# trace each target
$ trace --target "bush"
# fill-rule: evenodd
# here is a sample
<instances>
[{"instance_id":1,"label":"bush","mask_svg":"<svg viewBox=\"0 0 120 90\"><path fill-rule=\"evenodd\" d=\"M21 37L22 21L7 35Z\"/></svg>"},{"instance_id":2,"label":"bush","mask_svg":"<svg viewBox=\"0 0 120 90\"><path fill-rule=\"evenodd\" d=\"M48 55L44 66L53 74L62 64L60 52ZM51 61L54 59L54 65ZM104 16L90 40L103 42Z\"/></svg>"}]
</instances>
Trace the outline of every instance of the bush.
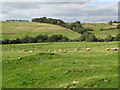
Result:
<instances>
[{"instance_id":1,"label":"bush","mask_svg":"<svg viewBox=\"0 0 120 90\"><path fill-rule=\"evenodd\" d=\"M14 40L4 39L6 40L1 41L3 45L4 44L10 44L23 43L34 43L47 42L66 42L70 40L66 37L59 34L57 34L59 35L55 34L49 37L47 36L49 35L38 35L35 37L31 37L27 35L23 38L21 39L18 38Z\"/></svg>"},{"instance_id":2,"label":"bush","mask_svg":"<svg viewBox=\"0 0 120 90\"><path fill-rule=\"evenodd\" d=\"M55 34L53 35L47 38L49 39L46 41L50 42L54 42L62 41L66 41L70 40L66 37L59 34L57 34L59 35Z\"/></svg>"},{"instance_id":3,"label":"bush","mask_svg":"<svg viewBox=\"0 0 120 90\"><path fill-rule=\"evenodd\" d=\"M81 41L92 42L97 42L97 39L95 35L87 33L83 33L85 34L82 34L79 40Z\"/></svg>"},{"instance_id":4,"label":"bush","mask_svg":"<svg viewBox=\"0 0 120 90\"><path fill-rule=\"evenodd\" d=\"M120 29L120 24L118 24L116 28L119 29Z\"/></svg>"},{"instance_id":5,"label":"bush","mask_svg":"<svg viewBox=\"0 0 120 90\"><path fill-rule=\"evenodd\" d=\"M95 35L89 34L89 35L86 39L85 41L90 42L97 42L97 39Z\"/></svg>"},{"instance_id":6,"label":"bush","mask_svg":"<svg viewBox=\"0 0 120 90\"><path fill-rule=\"evenodd\" d=\"M120 41L120 34L118 34L114 37L114 41Z\"/></svg>"},{"instance_id":7,"label":"bush","mask_svg":"<svg viewBox=\"0 0 120 90\"><path fill-rule=\"evenodd\" d=\"M105 40L105 41L110 42L108 41L113 41L114 37L110 35L106 37Z\"/></svg>"},{"instance_id":8,"label":"bush","mask_svg":"<svg viewBox=\"0 0 120 90\"><path fill-rule=\"evenodd\" d=\"M43 42L47 41L48 37L48 35L38 35L35 37L35 41L39 42Z\"/></svg>"}]
</instances>

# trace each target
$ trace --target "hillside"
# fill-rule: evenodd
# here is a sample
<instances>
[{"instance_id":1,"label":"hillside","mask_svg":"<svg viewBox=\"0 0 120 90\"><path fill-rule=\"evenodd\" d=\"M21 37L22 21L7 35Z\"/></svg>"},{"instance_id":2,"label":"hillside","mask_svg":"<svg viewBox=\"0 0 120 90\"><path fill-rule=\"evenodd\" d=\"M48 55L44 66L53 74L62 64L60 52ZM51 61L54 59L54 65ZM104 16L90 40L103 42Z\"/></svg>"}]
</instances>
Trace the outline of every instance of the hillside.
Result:
<instances>
[{"instance_id":1,"label":"hillside","mask_svg":"<svg viewBox=\"0 0 120 90\"><path fill-rule=\"evenodd\" d=\"M74 39L78 39L80 36L80 34L69 29L67 29L63 27L55 25L47 24L43 23L29 22L8 22L4 21L3 23L2 21L2 36L3 38L1 39L14 39L18 37L21 38L25 36L26 35L32 36L36 36L40 34L46 34L50 35L55 34L61 34L67 37L68 37L68 38L73 40Z\"/></svg>"},{"instance_id":2,"label":"hillside","mask_svg":"<svg viewBox=\"0 0 120 90\"><path fill-rule=\"evenodd\" d=\"M118 35L118 30L117 29L109 30L110 29L103 31L99 30L102 28L102 29L114 27L116 26L110 26L109 24L105 23L82 23L83 27L86 28L91 29L94 31L90 31L97 36L99 38L103 38L104 40L105 37L109 35L116 36L117 33Z\"/></svg>"},{"instance_id":3,"label":"hillside","mask_svg":"<svg viewBox=\"0 0 120 90\"><path fill-rule=\"evenodd\" d=\"M44 23L30 22L9 22L5 21L3 22L2 23L2 38L0 38L0 39L4 40L5 39L16 39L17 37L21 38L27 35L32 36L33 36L33 37L38 35L41 34L53 35L54 34L61 34L67 37L72 40L75 40L79 38L80 36L80 34L69 29L56 25L48 24ZM107 30L102 31L99 29L104 28L102 29L107 28L114 27L109 25L110 24L102 23L82 23L82 25L85 29L86 28L94 30L92 31L91 32L96 35L97 38L104 38L102 39L106 38L106 36L110 35L115 36L117 36L115 35L119 32L118 31L117 29Z\"/></svg>"}]
</instances>

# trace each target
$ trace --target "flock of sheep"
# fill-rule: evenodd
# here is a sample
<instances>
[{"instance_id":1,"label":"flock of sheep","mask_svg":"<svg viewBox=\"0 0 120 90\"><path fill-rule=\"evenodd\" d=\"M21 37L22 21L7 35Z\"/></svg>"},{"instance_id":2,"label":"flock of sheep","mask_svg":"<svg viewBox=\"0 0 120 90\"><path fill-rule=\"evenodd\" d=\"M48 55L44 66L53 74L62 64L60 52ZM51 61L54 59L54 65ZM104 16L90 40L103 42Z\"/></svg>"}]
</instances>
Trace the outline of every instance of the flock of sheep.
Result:
<instances>
[{"instance_id":1,"label":"flock of sheep","mask_svg":"<svg viewBox=\"0 0 120 90\"><path fill-rule=\"evenodd\" d=\"M64 53L70 52L70 51L67 50L63 50L63 49L57 51L55 50L49 50L47 51L48 53L53 52L56 53L56 52L63 52ZM118 51L119 50L119 48L106 48L105 51L110 51L110 50ZM76 52L79 51L79 48L76 48L74 49L74 52ZM91 50L91 48L88 48L86 47L86 49L85 49L86 51L90 51ZM24 49L22 50L24 52L28 51L28 49ZM33 51L29 51L29 52L33 52ZM71 52L72 52L72 51Z\"/></svg>"},{"instance_id":2,"label":"flock of sheep","mask_svg":"<svg viewBox=\"0 0 120 90\"><path fill-rule=\"evenodd\" d=\"M118 48L107 48L104 50L109 51L111 50L118 51ZM62 49L58 51L59 52L67 53L68 51L69 50L64 50ZM56 50L48 50L48 52L57 52ZM87 48L84 50L89 51L91 50L91 48ZM79 50L80 49L75 48L74 50L75 52Z\"/></svg>"}]
</instances>

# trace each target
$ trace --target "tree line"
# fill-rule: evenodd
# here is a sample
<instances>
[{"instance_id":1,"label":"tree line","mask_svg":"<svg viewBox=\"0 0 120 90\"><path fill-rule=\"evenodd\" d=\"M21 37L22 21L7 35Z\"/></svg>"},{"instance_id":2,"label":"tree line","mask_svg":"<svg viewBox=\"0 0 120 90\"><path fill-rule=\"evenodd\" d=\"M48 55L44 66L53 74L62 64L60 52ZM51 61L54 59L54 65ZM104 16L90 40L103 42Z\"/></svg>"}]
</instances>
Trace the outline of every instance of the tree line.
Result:
<instances>
[{"instance_id":1,"label":"tree line","mask_svg":"<svg viewBox=\"0 0 120 90\"><path fill-rule=\"evenodd\" d=\"M90 29L86 29L82 27L82 25L80 21L77 21L73 23L66 23L63 21L59 19L55 19L43 17L41 18L34 18L30 21L35 22L46 23L62 26L60 27L64 27L72 30L81 34L85 33L83 32L92 31Z\"/></svg>"},{"instance_id":2,"label":"tree line","mask_svg":"<svg viewBox=\"0 0 120 90\"><path fill-rule=\"evenodd\" d=\"M55 34L51 36L45 35L37 35L36 37L32 37L27 35L23 38L19 39L21 38L17 38L13 40L6 39L2 41L2 44L11 44L24 43L34 43L47 42L66 42L70 40L66 37L62 35L58 34L59 35Z\"/></svg>"},{"instance_id":3,"label":"tree line","mask_svg":"<svg viewBox=\"0 0 120 90\"><path fill-rule=\"evenodd\" d=\"M114 37L110 35L108 36L104 39L96 38L96 36L92 34L88 33L84 33L86 34L82 34L79 39L79 41L83 42L81 41L92 42L105 42L116 41L120 41L120 34L118 34Z\"/></svg>"},{"instance_id":4,"label":"tree line","mask_svg":"<svg viewBox=\"0 0 120 90\"><path fill-rule=\"evenodd\" d=\"M109 25L113 25L113 23L120 23L119 21L109 21L108 23Z\"/></svg>"},{"instance_id":5,"label":"tree line","mask_svg":"<svg viewBox=\"0 0 120 90\"><path fill-rule=\"evenodd\" d=\"M86 42L103 42L116 41L120 41L120 34L118 34L114 37L110 35L108 36L104 39L102 39L96 38L96 36L90 33L84 33L86 34L82 34L79 39L80 40L70 40L66 37L60 34L53 34L52 36L44 35L38 35L35 37L31 37L27 35L23 38L19 39L21 38L17 38L13 40L6 39L0 42L2 42L2 44L11 44L26 43L34 43L49 42L70 42L74 41L81 42L85 41Z\"/></svg>"}]
</instances>

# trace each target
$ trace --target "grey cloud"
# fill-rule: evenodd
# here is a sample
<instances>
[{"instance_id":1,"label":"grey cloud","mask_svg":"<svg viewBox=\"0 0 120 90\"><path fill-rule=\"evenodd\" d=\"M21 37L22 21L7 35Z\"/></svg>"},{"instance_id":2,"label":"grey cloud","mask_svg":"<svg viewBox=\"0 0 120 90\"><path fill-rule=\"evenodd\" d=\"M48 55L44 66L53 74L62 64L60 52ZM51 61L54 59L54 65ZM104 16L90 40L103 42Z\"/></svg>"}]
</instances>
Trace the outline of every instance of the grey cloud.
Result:
<instances>
[{"instance_id":1,"label":"grey cloud","mask_svg":"<svg viewBox=\"0 0 120 90\"><path fill-rule=\"evenodd\" d=\"M9 2L73 2L73 0L9 0ZM101 1L99 0L74 0L74 2L86 2L97 1ZM8 2L8 0L3 0L3 2Z\"/></svg>"},{"instance_id":2,"label":"grey cloud","mask_svg":"<svg viewBox=\"0 0 120 90\"><path fill-rule=\"evenodd\" d=\"M72 21L80 20L85 21L97 22L101 21L108 21L113 19L116 20L117 18L118 12L117 8L118 9L117 3L108 3L99 5L95 5L88 2L83 3L83 2L81 3L4 3L3 6L4 7L2 11L3 11L3 20L10 19L32 19L34 17L43 17L41 16L53 17L63 19L67 21L68 21L67 19L63 18L64 17L66 17L71 21L71 18L69 17L78 17L76 18L72 18ZM94 17L94 21L93 19Z\"/></svg>"}]
</instances>

